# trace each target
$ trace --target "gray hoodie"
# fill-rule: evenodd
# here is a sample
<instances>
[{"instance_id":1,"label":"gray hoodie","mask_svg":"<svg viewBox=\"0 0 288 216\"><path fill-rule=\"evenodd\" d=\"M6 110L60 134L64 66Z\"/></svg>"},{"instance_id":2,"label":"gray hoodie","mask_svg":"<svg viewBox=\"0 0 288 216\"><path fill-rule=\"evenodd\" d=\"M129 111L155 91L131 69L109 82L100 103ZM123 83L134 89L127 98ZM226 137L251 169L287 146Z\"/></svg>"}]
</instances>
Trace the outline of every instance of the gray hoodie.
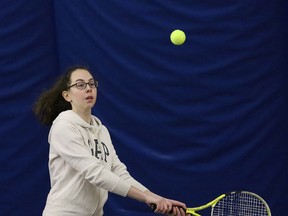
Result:
<instances>
[{"instance_id":1,"label":"gray hoodie","mask_svg":"<svg viewBox=\"0 0 288 216\"><path fill-rule=\"evenodd\" d=\"M125 165L119 159L111 141L110 135L106 127L102 125L100 120L94 116L91 124L87 123L77 114L71 110L60 113L55 120L50 130L48 141L50 143L49 162L49 168L51 184L51 189L48 195L46 205L42 216L99 216L103 215L103 207L108 197L108 191L125 197L132 185L143 191L148 190L129 175Z\"/></svg>"}]
</instances>

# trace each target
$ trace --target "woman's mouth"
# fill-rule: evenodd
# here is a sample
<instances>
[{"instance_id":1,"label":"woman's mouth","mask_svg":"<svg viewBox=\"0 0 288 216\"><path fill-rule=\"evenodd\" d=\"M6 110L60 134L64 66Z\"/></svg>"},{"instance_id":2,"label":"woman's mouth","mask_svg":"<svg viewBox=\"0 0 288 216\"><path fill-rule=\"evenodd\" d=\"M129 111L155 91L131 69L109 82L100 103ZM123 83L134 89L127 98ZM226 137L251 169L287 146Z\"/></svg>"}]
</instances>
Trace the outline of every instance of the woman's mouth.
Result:
<instances>
[{"instance_id":1,"label":"woman's mouth","mask_svg":"<svg viewBox=\"0 0 288 216\"><path fill-rule=\"evenodd\" d=\"M92 100L94 98L92 96L88 96L87 98L86 96L86 100Z\"/></svg>"}]
</instances>

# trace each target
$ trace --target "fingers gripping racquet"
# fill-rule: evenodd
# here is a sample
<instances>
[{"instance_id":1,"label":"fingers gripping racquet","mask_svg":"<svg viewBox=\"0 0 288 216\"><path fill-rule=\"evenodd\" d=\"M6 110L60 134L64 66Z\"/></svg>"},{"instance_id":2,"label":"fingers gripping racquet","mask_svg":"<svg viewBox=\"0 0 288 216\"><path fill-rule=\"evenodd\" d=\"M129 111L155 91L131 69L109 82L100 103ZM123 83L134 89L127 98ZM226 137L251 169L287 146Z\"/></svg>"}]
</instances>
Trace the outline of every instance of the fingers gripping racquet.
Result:
<instances>
[{"instance_id":1,"label":"fingers gripping racquet","mask_svg":"<svg viewBox=\"0 0 288 216\"><path fill-rule=\"evenodd\" d=\"M198 207L188 208L186 209L186 213L195 216L202 216L196 212L212 207L211 208L211 216L271 216L271 212L268 205L263 198L256 194L251 192L245 191L235 191L237 192L232 192L220 195L216 198L210 202L204 205ZM156 209L156 205L152 203L151 207L154 211Z\"/></svg>"}]
</instances>

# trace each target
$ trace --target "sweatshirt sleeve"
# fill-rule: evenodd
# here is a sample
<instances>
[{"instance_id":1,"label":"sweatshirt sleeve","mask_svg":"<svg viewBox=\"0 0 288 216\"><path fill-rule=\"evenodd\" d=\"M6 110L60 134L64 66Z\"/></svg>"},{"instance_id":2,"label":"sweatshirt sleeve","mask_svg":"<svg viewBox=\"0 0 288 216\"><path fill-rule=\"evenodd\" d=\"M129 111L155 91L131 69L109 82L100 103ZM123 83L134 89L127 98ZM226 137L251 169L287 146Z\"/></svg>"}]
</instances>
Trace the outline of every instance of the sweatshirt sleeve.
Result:
<instances>
[{"instance_id":1,"label":"sweatshirt sleeve","mask_svg":"<svg viewBox=\"0 0 288 216\"><path fill-rule=\"evenodd\" d=\"M120 161L120 160L113 146L114 145L111 145L113 150L112 172L127 182L143 192L147 191L148 189L143 185L132 177L128 171L126 165ZM109 136L111 144L112 144L112 142L110 136L110 135L106 127L104 125L103 127L105 128L106 132Z\"/></svg>"},{"instance_id":2,"label":"sweatshirt sleeve","mask_svg":"<svg viewBox=\"0 0 288 216\"><path fill-rule=\"evenodd\" d=\"M102 126L103 130L107 135L110 141L112 150L113 151L112 155L113 155L112 163L112 167L111 171L118 176L123 180L135 187L143 192L147 191L148 189L143 185L131 176L127 169L126 165L120 161L120 160L112 143L111 137L109 132L107 128L103 125Z\"/></svg>"},{"instance_id":3,"label":"sweatshirt sleeve","mask_svg":"<svg viewBox=\"0 0 288 216\"><path fill-rule=\"evenodd\" d=\"M68 164L75 170L78 172L87 180L92 184L108 191L122 196L126 196L132 184L130 182L126 181L120 177L116 174L104 168L100 161L91 155L88 148L84 146L84 139L81 134L81 133L77 127L65 121L60 121L53 125L51 129L49 138L49 142L64 161Z\"/></svg>"},{"instance_id":4,"label":"sweatshirt sleeve","mask_svg":"<svg viewBox=\"0 0 288 216\"><path fill-rule=\"evenodd\" d=\"M126 166L120 161L117 155L118 154L115 154L112 167L112 172L118 176L122 179L128 182L135 187L143 192L147 191L148 189L143 185L132 177L128 171Z\"/></svg>"}]
</instances>

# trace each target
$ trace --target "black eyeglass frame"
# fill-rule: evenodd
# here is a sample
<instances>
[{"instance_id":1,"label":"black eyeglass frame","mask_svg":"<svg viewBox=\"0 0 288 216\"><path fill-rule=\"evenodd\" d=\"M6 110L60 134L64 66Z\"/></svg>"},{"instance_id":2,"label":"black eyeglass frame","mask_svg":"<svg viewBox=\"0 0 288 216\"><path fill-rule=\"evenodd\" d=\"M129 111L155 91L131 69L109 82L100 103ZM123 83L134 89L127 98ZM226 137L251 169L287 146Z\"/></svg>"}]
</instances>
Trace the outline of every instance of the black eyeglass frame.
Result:
<instances>
[{"instance_id":1,"label":"black eyeglass frame","mask_svg":"<svg viewBox=\"0 0 288 216\"><path fill-rule=\"evenodd\" d=\"M91 81L87 82L87 83L83 81L77 82L69 86L68 87L69 90L70 88L75 86L77 89L82 90L86 89L87 85L88 84L90 88L97 88L98 86L98 81L96 80ZM83 88L76 85L79 85L79 83L81 84L85 84L83 87ZM92 82L94 85L95 86L91 86Z\"/></svg>"}]
</instances>

